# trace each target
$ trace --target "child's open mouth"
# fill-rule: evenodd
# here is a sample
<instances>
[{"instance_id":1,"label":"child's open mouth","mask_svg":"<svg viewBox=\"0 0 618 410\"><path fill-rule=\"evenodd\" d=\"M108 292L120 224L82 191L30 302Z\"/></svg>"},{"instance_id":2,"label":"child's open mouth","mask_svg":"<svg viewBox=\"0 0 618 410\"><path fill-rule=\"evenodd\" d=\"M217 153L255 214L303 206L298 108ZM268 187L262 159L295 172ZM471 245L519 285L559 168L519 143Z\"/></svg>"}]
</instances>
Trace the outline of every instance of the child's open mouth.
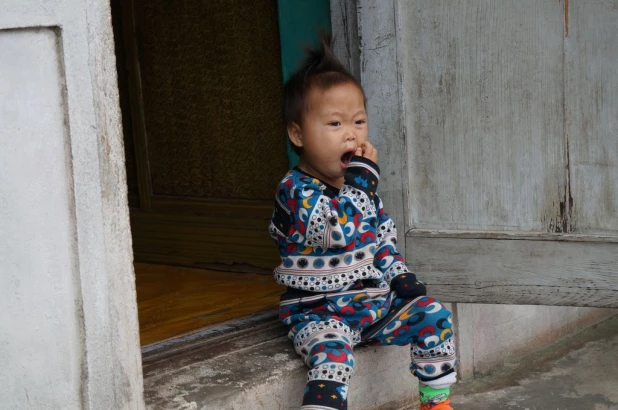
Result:
<instances>
[{"instance_id":1,"label":"child's open mouth","mask_svg":"<svg viewBox=\"0 0 618 410\"><path fill-rule=\"evenodd\" d=\"M346 167L347 167L351 161L353 156L354 156L354 151L349 151L345 153L344 153L341 158L341 161L345 168Z\"/></svg>"}]
</instances>

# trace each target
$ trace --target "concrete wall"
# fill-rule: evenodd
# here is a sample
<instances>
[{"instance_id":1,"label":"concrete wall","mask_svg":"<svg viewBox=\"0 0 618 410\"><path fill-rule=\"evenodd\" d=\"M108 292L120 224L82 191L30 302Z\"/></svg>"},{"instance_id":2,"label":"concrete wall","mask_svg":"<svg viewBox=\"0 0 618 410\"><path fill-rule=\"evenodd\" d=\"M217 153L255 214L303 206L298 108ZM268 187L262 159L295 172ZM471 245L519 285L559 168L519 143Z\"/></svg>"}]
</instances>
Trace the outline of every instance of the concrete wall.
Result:
<instances>
[{"instance_id":1,"label":"concrete wall","mask_svg":"<svg viewBox=\"0 0 618 410\"><path fill-rule=\"evenodd\" d=\"M0 297L3 303L0 312L0 386L1 408L91 409L143 408L140 353L126 192L126 185L109 3L100 1L68 0L50 3L42 0L1 0L0 5L0 131Z\"/></svg>"},{"instance_id":2,"label":"concrete wall","mask_svg":"<svg viewBox=\"0 0 618 410\"><path fill-rule=\"evenodd\" d=\"M81 381L85 354L81 339L83 323L80 313L81 294L77 269L75 211L72 195L70 154L68 150L62 84L56 31L49 29L0 31L0 61L12 63L0 65L0 122L3 126L0 144L0 197L3 203L0 209L0 223L3 231L0 248L1 274L0 299L4 301L0 316L0 334L3 341L0 353L0 361L8 365L0 375L0 385L7 390L3 400L7 408L19 408L27 404L36 408L78 408L81 401Z\"/></svg>"},{"instance_id":3,"label":"concrete wall","mask_svg":"<svg viewBox=\"0 0 618 410\"><path fill-rule=\"evenodd\" d=\"M553 306L527 306L470 304L452 304L455 316L457 341L460 366L458 370L460 377L466 378L485 373L510 363L519 362L522 357L546 348L560 339L577 334L590 326L616 314L616 310L606 309Z\"/></svg>"}]
</instances>

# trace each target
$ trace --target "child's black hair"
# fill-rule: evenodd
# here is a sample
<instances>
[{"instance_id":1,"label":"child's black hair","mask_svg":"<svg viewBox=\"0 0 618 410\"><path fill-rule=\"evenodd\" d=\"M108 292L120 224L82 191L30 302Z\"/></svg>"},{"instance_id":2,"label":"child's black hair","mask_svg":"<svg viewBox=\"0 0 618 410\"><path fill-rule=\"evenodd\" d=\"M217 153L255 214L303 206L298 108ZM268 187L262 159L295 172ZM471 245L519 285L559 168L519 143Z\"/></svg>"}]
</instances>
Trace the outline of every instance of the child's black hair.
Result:
<instances>
[{"instance_id":1,"label":"child's black hair","mask_svg":"<svg viewBox=\"0 0 618 410\"><path fill-rule=\"evenodd\" d=\"M336 58L332 50L332 35L328 33L323 33L320 38L320 44L318 48L306 48L306 56L299 68L285 83L283 89L283 119L286 127L293 123L300 124L305 109L308 92L314 87L324 90L336 85L352 83L358 87L364 95L364 91L360 83ZM300 154L302 150L294 145L296 152Z\"/></svg>"}]
</instances>

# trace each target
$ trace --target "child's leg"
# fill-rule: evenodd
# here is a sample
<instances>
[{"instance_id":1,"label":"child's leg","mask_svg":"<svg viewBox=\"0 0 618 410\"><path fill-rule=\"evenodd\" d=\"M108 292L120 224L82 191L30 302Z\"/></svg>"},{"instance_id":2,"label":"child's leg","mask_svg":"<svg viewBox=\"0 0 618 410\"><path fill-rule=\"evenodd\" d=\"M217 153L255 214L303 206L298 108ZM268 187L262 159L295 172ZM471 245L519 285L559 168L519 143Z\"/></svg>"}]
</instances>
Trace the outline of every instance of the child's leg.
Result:
<instances>
[{"instance_id":1,"label":"child's leg","mask_svg":"<svg viewBox=\"0 0 618 410\"><path fill-rule=\"evenodd\" d=\"M411 361L410 370L420 381L419 387L421 403L428 405L444 402L448 399L450 392L450 386L455 383L456 379L455 367L457 363L452 329L451 314L440 302L433 298L425 296L411 300L395 299L389 313L385 319L363 333L363 339L366 344L373 345L411 345Z\"/></svg>"},{"instance_id":2,"label":"child's leg","mask_svg":"<svg viewBox=\"0 0 618 410\"><path fill-rule=\"evenodd\" d=\"M347 409L347 394L349 381L354 369L354 361L352 348L354 336L353 331L345 324L333 318L322 321L312 321L300 323L292 327L293 338L296 351L310 368L301 409Z\"/></svg>"}]
</instances>

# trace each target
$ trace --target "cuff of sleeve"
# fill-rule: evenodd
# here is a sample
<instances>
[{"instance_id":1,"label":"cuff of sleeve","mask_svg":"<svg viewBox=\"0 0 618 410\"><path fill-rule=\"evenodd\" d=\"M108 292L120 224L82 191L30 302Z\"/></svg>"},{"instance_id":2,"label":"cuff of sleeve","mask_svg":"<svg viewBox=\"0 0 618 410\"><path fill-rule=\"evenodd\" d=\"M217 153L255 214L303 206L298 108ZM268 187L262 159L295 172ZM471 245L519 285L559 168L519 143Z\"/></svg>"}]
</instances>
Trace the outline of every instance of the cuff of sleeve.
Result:
<instances>
[{"instance_id":1,"label":"cuff of sleeve","mask_svg":"<svg viewBox=\"0 0 618 410\"><path fill-rule=\"evenodd\" d=\"M374 162L363 157L354 156L349 164L344 178L346 184L361 190L367 194L372 201L377 189L379 178L379 168Z\"/></svg>"},{"instance_id":2,"label":"cuff of sleeve","mask_svg":"<svg viewBox=\"0 0 618 410\"><path fill-rule=\"evenodd\" d=\"M362 167L368 169L375 174L376 179L379 179L380 171L379 166L374 162L367 158L354 155L348 167L348 169L351 167Z\"/></svg>"},{"instance_id":3,"label":"cuff of sleeve","mask_svg":"<svg viewBox=\"0 0 618 410\"><path fill-rule=\"evenodd\" d=\"M393 279L398 276L404 274L411 273L407 267L403 262L395 262L384 274L384 278L387 282L390 285Z\"/></svg>"}]
</instances>

